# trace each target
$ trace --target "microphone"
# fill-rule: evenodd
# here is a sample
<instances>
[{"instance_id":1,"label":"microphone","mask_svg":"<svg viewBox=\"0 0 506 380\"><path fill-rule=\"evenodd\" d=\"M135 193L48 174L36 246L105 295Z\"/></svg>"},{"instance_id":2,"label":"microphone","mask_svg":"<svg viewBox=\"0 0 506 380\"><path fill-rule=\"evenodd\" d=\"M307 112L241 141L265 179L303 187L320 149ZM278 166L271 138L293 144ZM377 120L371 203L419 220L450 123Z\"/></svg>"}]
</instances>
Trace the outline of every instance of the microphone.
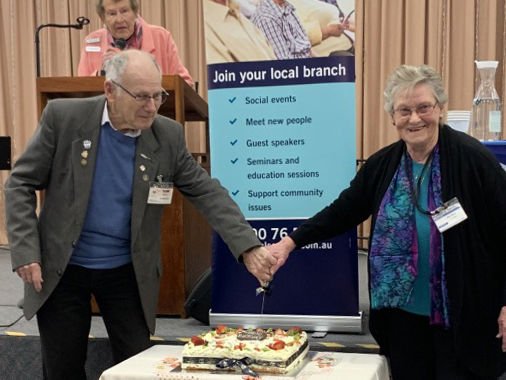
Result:
<instances>
[{"instance_id":1,"label":"microphone","mask_svg":"<svg viewBox=\"0 0 506 380\"><path fill-rule=\"evenodd\" d=\"M91 22L90 21L88 18L81 16L76 19L77 25L75 25L76 29L83 29L84 24L85 25L87 25Z\"/></svg>"},{"instance_id":2,"label":"microphone","mask_svg":"<svg viewBox=\"0 0 506 380\"><path fill-rule=\"evenodd\" d=\"M126 48L127 44L127 40L123 39L124 38L119 38L113 42L113 46L121 50L123 50ZM102 68L98 74L97 72L97 75L104 76L106 75L106 72L104 68ZM104 61L104 65L105 67L105 63Z\"/></svg>"},{"instance_id":3,"label":"microphone","mask_svg":"<svg viewBox=\"0 0 506 380\"><path fill-rule=\"evenodd\" d=\"M123 39L124 38L120 38L116 40L115 39L114 46L121 50L124 50L127 45L127 40Z\"/></svg>"},{"instance_id":4,"label":"microphone","mask_svg":"<svg viewBox=\"0 0 506 380\"><path fill-rule=\"evenodd\" d=\"M52 23L46 24L42 24L37 27L35 34L36 56L37 77L40 77L40 43L39 34L42 29L47 27L68 28L72 28L82 30L84 26L89 24L90 20L85 17L81 16L76 19L76 24L56 24Z\"/></svg>"}]
</instances>

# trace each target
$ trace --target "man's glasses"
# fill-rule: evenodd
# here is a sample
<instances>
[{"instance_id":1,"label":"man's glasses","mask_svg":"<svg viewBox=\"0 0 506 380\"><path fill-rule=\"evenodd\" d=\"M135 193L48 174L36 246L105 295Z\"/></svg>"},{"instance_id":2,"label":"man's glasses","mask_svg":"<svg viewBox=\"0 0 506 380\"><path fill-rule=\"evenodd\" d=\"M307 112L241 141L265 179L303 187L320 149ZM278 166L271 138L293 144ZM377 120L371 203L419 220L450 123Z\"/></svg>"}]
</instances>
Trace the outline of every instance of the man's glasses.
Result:
<instances>
[{"instance_id":1,"label":"man's glasses","mask_svg":"<svg viewBox=\"0 0 506 380\"><path fill-rule=\"evenodd\" d=\"M417 113L419 117L423 117L430 116L432 113L435 107L438 103L433 104L427 103L425 104L421 104L413 108L405 107L401 107L399 108L394 110L394 113L398 115L399 117L404 118L408 118L411 116L412 112L416 112Z\"/></svg>"},{"instance_id":2,"label":"man's glasses","mask_svg":"<svg viewBox=\"0 0 506 380\"><path fill-rule=\"evenodd\" d=\"M138 95L134 94L117 82L113 80L111 80L112 83L120 88L133 98L137 103L141 104L145 104L151 100L151 99L156 103L154 104L160 105L164 103L167 99L169 95L166 91L162 90L161 92L153 94L154 95L145 95L147 94Z\"/></svg>"}]
</instances>

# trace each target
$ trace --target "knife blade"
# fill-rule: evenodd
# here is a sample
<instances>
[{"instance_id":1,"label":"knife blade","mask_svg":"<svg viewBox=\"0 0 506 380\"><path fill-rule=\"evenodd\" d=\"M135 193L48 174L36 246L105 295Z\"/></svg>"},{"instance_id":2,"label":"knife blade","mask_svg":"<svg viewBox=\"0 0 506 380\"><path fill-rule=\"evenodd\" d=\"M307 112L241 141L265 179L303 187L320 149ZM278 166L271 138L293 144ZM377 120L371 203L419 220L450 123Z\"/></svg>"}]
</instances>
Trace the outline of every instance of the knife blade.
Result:
<instances>
[{"instance_id":1,"label":"knife blade","mask_svg":"<svg viewBox=\"0 0 506 380\"><path fill-rule=\"evenodd\" d=\"M260 314L263 314L264 313L265 297L265 291L262 296L262 298L261 309Z\"/></svg>"},{"instance_id":2,"label":"knife blade","mask_svg":"<svg viewBox=\"0 0 506 380\"><path fill-rule=\"evenodd\" d=\"M262 297L260 314L263 314L264 312L265 300L266 295L269 295L271 291L271 281L265 283L256 289L256 294L257 296L261 294L262 294Z\"/></svg>"}]
</instances>

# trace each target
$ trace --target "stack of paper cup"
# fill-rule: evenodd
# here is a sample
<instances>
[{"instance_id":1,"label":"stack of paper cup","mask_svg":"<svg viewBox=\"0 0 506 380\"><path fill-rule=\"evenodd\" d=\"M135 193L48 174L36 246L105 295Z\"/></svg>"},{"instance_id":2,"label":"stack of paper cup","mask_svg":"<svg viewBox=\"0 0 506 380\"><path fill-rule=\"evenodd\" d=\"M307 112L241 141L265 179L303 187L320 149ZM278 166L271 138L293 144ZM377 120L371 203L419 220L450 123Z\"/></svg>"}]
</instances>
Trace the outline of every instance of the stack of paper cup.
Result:
<instances>
[{"instance_id":1,"label":"stack of paper cup","mask_svg":"<svg viewBox=\"0 0 506 380\"><path fill-rule=\"evenodd\" d=\"M449 110L447 114L447 124L454 129L463 132L468 132L471 113L471 111L465 110Z\"/></svg>"}]
</instances>

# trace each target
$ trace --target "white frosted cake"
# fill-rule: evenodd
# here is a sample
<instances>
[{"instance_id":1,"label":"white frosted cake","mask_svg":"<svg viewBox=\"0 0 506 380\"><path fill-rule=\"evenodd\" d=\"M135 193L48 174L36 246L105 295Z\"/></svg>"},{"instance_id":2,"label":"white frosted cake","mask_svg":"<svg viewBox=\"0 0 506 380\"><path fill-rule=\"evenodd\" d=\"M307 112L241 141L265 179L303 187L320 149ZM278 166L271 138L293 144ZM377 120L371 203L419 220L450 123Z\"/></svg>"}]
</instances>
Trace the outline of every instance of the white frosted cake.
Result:
<instances>
[{"instance_id":1,"label":"white frosted cake","mask_svg":"<svg viewBox=\"0 0 506 380\"><path fill-rule=\"evenodd\" d=\"M221 368L235 370L235 366L231 365L235 360L240 361L239 366L245 365L255 372L274 373L284 374L296 368L303 360L307 354L308 350L307 334L298 328L293 328L288 330L274 329L255 329L229 328L219 325L216 329L191 338L189 342L184 346L182 354L182 368L189 370L215 370Z\"/></svg>"}]
</instances>

